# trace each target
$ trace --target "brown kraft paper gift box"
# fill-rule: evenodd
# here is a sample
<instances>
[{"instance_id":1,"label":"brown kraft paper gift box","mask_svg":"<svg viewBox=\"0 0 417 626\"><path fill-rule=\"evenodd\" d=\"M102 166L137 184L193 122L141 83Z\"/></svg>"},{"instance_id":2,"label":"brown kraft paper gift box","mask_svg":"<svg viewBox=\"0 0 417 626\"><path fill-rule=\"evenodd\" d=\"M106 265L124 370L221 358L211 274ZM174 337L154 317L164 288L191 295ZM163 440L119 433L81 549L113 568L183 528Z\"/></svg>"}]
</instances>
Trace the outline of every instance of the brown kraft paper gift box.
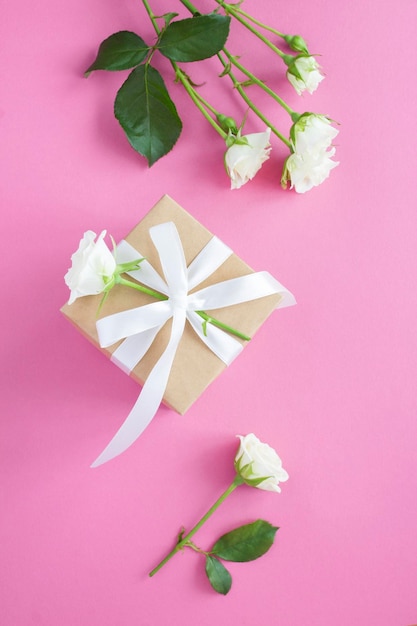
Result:
<instances>
[{"instance_id":1,"label":"brown kraft paper gift box","mask_svg":"<svg viewBox=\"0 0 417 626\"><path fill-rule=\"evenodd\" d=\"M174 361L163 400L166 405L172 408L180 414L184 414L216 377L227 367L200 339L187 321ZM163 277L158 255L149 235L149 229L153 226L170 221L175 222L184 250L187 266L214 235L210 232L174 201L165 194L125 238L128 243L140 252ZM79 298L71 305L65 304L60 311L78 328L78 330L109 358L122 341L104 349L99 346L96 328L96 322L99 318L156 301L152 297L124 286L116 285L111 291L97 317L97 311L103 295L87 296ZM275 294L241 304L210 311L211 316L252 337L266 319L276 307L282 296ZM161 330L146 354L129 375L142 385L165 348L170 335L171 321L170 319ZM253 270L236 255L232 254L210 277L196 287L194 291L228 279L253 273ZM248 343L243 340L236 339L243 344Z\"/></svg>"}]
</instances>

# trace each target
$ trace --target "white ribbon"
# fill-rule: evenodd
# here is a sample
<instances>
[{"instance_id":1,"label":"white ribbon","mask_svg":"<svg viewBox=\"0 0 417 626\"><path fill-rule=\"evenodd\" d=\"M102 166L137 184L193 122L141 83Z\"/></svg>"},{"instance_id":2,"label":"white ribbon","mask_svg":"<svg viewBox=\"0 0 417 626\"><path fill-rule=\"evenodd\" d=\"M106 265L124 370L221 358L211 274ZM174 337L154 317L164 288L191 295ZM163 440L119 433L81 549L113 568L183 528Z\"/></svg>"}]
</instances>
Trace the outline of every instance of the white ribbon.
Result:
<instances>
[{"instance_id":1,"label":"white ribbon","mask_svg":"<svg viewBox=\"0 0 417 626\"><path fill-rule=\"evenodd\" d=\"M127 373L131 372L150 347L155 337L166 321L172 317L172 328L168 345L150 373L134 406L124 423L105 449L91 466L99 466L123 452L137 439L154 417L163 398L176 352L187 320L199 337L226 365L230 364L243 348L242 344L226 332L211 324L205 335L201 317L195 312L222 308L275 294L281 295L277 308L296 304L293 295L267 272L254 273L215 284L190 294L189 292L207 278L226 261L232 253L231 249L221 242L217 237L213 237L187 268L181 241L174 223L170 222L152 227L149 232L160 258L165 282L146 260L141 263L140 269L128 274L143 284L166 295L168 299L117 313L98 320L96 326L101 347L108 347L121 339L125 339L112 355L112 360ZM124 240L117 246L117 261L122 264L143 256Z\"/></svg>"}]
</instances>

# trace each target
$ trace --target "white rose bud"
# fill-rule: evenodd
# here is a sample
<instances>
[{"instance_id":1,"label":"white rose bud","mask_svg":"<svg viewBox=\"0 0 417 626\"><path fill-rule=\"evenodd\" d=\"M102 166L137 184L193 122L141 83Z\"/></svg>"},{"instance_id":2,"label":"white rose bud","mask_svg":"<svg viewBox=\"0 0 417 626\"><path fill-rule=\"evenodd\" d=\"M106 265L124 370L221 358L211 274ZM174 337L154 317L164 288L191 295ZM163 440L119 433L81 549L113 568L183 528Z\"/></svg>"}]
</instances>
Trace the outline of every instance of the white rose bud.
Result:
<instances>
[{"instance_id":1,"label":"white rose bud","mask_svg":"<svg viewBox=\"0 0 417 626\"><path fill-rule=\"evenodd\" d=\"M264 132L249 134L240 138L228 148L225 154L225 164L227 172L231 180L231 189L238 189L254 177L261 167L264 162L268 159L271 148L270 143L270 130L268 127ZM246 143L239 143L239 139L243 139Z\"/></svg>"},{"instance_id":2,"label":"white rose bud","mask_svg":"<svg viewBox=\"0 0 417 626\"><path fill-rule=\"evenodd\" d=\"M313 56L300 56L295 58L293 62L289 66L287 72L287 77L299 96L302 92L307 91L311 94L318 88L318 86L324 77L320 72L320 67L316 60Z\"/></svg>"},{"instance_id":3,"label":"white rose bud","mask_svg":"<svg viewBox=\"0 0 417 626\"><path fill-rule=\"evenodd\" d=\"M103 292L113 277L116 267L116 262L112 253L103 240L107 231L103 230L95 243L96 234L92 231L87 231L81 239L78 250L71 256L72 266L66 274L64 279L71 292L68 304L72 304L78 297L89 295L95 295Z\"/></svg>"},{"instance_id":4,"label":"white rose bud","mask_svg":"<svg viewBox=\"0 0 417 626\"><path fill-rule=\"evenodd\" d=\"M240 445L235 458L235 469L238 475L249 485L268 491L280 492L279 482L283 482L287 480L289 476L282 466L281 460L274 449L267 444L263 443L252 433L245 436L238 436L240 440Z\"/></svg>"}]
</instances>

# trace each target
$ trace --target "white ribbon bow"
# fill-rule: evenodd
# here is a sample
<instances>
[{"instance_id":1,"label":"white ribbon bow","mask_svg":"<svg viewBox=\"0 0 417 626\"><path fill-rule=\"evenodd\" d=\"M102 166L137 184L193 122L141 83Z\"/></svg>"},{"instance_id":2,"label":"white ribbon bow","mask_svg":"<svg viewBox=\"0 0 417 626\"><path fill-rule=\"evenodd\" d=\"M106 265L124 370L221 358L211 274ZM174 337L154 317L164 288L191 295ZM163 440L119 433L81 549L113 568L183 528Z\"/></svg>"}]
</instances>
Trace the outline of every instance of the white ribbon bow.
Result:
<instances>
[{"instance_id":1,"label":"white ribbon bow","mask_svg":"<svg viewBox=\"0 0 417 626\"><path fill-rule=\"evenodd\" d=\"M96 324L101 347L108 347L121 339L125 339L112 355L112 360L127 373L131 372L147 351L159 331L169 318L173 318L170 338L165 350L153 368L143 386L142 391L126 420L105 449L91 466L97 467L123 452L138 438L154 417L163 398L174 358L187 320L200 338L226 365L230 364L243 348L242 344L226 332L211 324L205 336L201 317L195 311L207 311L245 302L273 294L282 295L277 308L296 304L293 295L267 272L254 273L215 284L190 294L189 292L207 278L226 261L233 251L216 237L212 238L187 268L184 253L177 229L173 221L152 227L149 232L160 258L165 282L146 260L141 263L140 269L128 274L140 282L166 295L168 299L117 313L98 320ZM117 261L122 264L143 256L124 240L117 246Z\"/></svg>"}]
</instances>

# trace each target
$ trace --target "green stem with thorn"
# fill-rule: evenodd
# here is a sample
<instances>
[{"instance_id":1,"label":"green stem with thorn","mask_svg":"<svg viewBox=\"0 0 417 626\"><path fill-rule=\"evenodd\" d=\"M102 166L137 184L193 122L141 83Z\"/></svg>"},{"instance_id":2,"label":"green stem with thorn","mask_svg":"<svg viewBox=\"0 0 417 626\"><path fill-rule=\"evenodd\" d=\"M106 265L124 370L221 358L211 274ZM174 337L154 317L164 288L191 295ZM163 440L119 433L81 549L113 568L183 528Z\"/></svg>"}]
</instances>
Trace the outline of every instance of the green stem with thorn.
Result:
<instances>
[{"instance_id":1,"label":"green stem with thorn","mask_svg":"<svg viewBox=\"0 0 417 626\"><path fill-rule=\"evenodd\" d=\"M190 540L194 535L221 504L236 488L244 482L242 478L238 475L236 475L235 479L225 492L221 495L203 517L199 521L185 536L181 533L176 545L148 575L152 577L178 552L183 548L187 546L191 547Z\"/></svg>"}]
</instances>

